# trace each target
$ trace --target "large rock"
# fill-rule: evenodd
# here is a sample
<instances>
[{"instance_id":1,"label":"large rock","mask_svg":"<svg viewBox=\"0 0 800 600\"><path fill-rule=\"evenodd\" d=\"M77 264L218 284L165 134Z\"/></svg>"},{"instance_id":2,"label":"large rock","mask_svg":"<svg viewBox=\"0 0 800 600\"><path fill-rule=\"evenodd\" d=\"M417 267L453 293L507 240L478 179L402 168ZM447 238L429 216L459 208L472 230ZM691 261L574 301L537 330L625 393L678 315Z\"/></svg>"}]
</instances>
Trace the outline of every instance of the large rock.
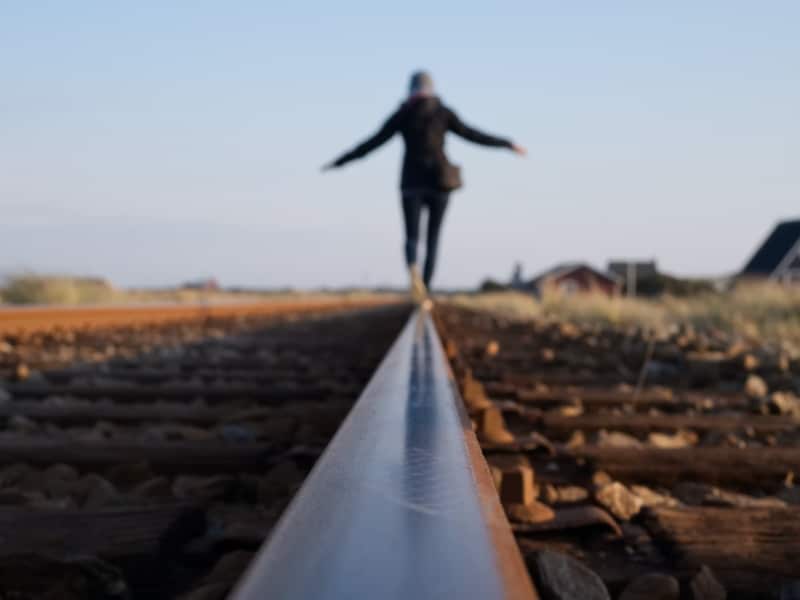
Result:
<instances>
[{"instance_id":1,"label":"large rock","mask_svg":"<svg viewBox=\"0 0 800 600\"><path fill-rule=\"evenodd\" d=\"M680 586L678 581L673 577L667 575L655 573L651 573L637 577L627 586L619 597L619 600L678 600L680 596Z\"/></svg>"},{"instance_id":2,"label":"large rock","mask_svg":"<svg viewBox=\"0 0 800 600\"><path fill-rule=\"evenodd\" d=\"M610 512L616 517L623 520L629 520L634 516L639 513L643 505L643 500L634 494L625 486L617 481L599 488L595 494L595 499Z\"/></svg>"},{"instance_id":3,"label":"large rock","mask_svg":"<svg viewBox=\"0 0 800 600\"><path fill-rule=\"evenodd\" d=\"M694 576L690 582L690 590L692 600L726 600L727 596L727 592L720 582L718 581L709 567L703 566L701 570Z\"/></svg>"},{"instance_id":4,"label":"large rock","mask_svg":"<svg viewBox=\"0 0 800 600\"><path fill-rule=\"evenodd\" d=\"M611 600L608 592L603 582L598 575L576 560L568 556L547 550L537 552L534 562L537 587L543 600Z\"/></svg>"}]
</instances>

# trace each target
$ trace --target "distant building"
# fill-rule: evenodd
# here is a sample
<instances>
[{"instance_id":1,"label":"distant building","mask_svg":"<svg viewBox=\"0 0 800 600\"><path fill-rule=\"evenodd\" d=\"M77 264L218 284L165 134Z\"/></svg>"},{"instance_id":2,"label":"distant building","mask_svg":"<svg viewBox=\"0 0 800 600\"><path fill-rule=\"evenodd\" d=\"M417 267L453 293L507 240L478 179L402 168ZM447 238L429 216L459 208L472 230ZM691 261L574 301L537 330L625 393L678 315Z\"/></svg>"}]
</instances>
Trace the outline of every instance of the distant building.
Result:
<instances>
[{"instance_id":1,"label":"distant building","mask_svg":"<svg viewBox=\"0 0 800 600\"><path fill-rule=\"evenodd\" d=\"M743 278L762 278L789 283L800 283L800 220L780 222L755 253L739 275Z\"/></svg>"},{"instance_id":2,"label":"distant building","mask_svg":"<svg viewBox=\"0 0 800 600\"><path fill-rule=\"evenodd\" d=\"M215 278L209 278L200 280L187 282L182 285L182 289L190 290L209 291L219 291L221 287Z\"/></svg>"},{"instance_id":3,"label":"distant building","mask_svg":"<svg viewBox=\"0 0 800 600\"><path fill-rule=\"evenodd\" d=\"M647 261L617 260L609 261L608 270L616 275L624 283L625 291L629 296L633 296L637 295L638 282L645 280L653 280L657 278L659 274L655 260Z\"/></svg>"},{"instance_id":4,"label":"distant building","mask_svg":"<svg viewBox=\"0 0 800 600\"><path fill-rule=\"evenodd\" d=\"M556 266L541 274L529 283L529 287L540 295L549 289L568 295L577 293L598 292L611 296L618 295L622 281L616 274L599 270L585 263L569 263Z\"/></svg>"}]
</instances>

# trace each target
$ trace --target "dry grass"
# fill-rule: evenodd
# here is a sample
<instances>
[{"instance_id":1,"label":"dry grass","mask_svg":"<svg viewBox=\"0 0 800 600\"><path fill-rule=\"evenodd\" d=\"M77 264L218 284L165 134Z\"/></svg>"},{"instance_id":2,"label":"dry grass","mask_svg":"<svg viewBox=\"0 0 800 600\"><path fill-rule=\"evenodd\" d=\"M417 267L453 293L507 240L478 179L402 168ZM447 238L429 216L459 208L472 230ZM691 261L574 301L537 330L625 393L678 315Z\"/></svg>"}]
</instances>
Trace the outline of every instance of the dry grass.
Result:
<instances>
[{"instance_id":1,"label":"dry grass","mask_svg":"<svg viewBox=\"0 0 800 600\"><path fill-rule=\"evenodd\" d=\"M690 325L696 328L718 328L744 338L779 344L794 354L800 354L800 289L768 284L739 285L732 291L725 293L706 294L685 298L666 297L655 299L610 298L600 294L589 294L566 296L550 293L538 301L532 296L514 292L504 292L455 296L449 300L459 305L486 310L515 319L561 320L582 323L645 327L657 331L665 331L675 325Z\"/></svg>"},{"instance_id":2,"label":"dry grass","mask_svg":"<svg viewBox=\"0 0 800 600\"><path fill-rule=\"evenodd\" d=\"M4 284L0 289L0 300L5 303L21 305L26 304L68 305L85 304L101 304L112 303L118 300L120 293L106 282L100 280L59 276L44 276L32 274L20 274L7 277Z\"/></svg>"}]
</instances>

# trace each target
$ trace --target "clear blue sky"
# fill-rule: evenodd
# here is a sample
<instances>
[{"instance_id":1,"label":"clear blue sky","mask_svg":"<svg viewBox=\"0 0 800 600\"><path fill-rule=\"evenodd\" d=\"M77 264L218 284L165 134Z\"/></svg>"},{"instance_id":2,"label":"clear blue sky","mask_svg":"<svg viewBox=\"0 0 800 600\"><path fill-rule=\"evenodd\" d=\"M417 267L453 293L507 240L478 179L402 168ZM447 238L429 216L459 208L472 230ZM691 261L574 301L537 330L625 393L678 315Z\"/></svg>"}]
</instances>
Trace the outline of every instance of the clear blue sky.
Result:
<instances>
[{"instance_id":1,"label":"clear blue sky","mask_svg":"<svg viewBox=\"0 0 800 600\"><path fill-rule=\"evenodd\" d=\"M509 277L515 260L521 260L528 275L562 260L586 260L599 265L614 257L656 257L665 269L681 274L719 274L738 269L777 219L800 216L800 3L794 1L620 2L399 2L302 2L8 1L0 3L0 274L20 269L105 275L118 284L165 284L210 274L228 284L315 286L404 282L397 180L403 143L398 139L344 170L321 175L318 167L372 132L403 97L409 72L422 66L432 71L442 96L467 122L527 145L528 159L450 139L448 153L464 167L467 186L453 197L445 225L438 282L442 286L474 285L486 275Z\"/></svg>"}]
</instances>

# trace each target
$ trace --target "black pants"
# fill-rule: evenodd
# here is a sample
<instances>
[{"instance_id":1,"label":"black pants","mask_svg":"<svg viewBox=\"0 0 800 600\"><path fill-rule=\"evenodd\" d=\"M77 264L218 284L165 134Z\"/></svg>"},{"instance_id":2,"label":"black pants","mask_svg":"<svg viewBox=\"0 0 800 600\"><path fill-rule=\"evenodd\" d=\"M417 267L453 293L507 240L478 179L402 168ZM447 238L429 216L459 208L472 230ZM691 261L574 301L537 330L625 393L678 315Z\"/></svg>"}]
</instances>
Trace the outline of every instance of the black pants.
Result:
<instances>
[{"instance_id":1,"label":"black pants","mask_svg":"<svg viewBox=\"0 0 800 600\"><path fill-rule=\"evenodd\" d=\"M417 247L419 239L419 227L421 214L423 207L428 209L428 229L426 239L426 254L423 275L424 283L429 287L435 266L440 230L450 194L446 192L419 190L421 191L403 191L402 202L405 224L406 239L405 246L405 255L408 266L416 264L417 260Z\"/></svg>"}]
</instances>

